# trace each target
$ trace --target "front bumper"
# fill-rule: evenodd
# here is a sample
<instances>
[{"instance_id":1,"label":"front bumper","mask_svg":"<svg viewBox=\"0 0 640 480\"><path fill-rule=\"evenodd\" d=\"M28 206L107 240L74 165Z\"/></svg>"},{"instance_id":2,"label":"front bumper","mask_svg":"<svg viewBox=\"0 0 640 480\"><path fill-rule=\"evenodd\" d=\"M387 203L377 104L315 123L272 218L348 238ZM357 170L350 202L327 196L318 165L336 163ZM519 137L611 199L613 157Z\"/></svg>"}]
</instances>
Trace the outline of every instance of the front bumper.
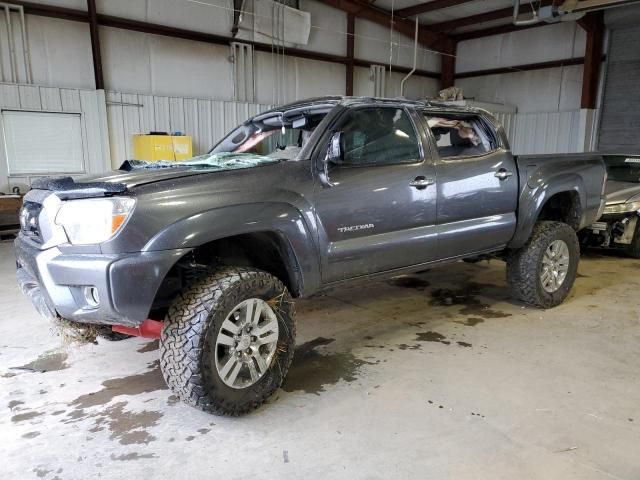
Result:
<instances>
[{"instance_id":1,"label":"front bumper","mask_svg":"<svg viewBox=\"0 0 640 480\"><path fill-rule=\"evenodd\" d=\"M169 270L188 250L184 249L126 254L65 254L57 246L43 250L20 234L14 243L17 266L17 278L22 290L30 299L40 314L47 318L62 318L76 322L100 324L137 326L147 319L157 291ZM96 287L100 301L97 306L88 302L84 293L85 287Z\"/></svg>"},{"instance_id":2,"label":"front bumper","mask_svg":"<svg viewBox=\"0 0 640 480\"><path fill-rule=\"evenodd\" d=\"M637 212L632 213L608 214L601 216L599 220L584 230L583 238L587 245L602 247L625 248L629 246L634 240L637 224L640 220Z\"/></svg>"}]
</instances>

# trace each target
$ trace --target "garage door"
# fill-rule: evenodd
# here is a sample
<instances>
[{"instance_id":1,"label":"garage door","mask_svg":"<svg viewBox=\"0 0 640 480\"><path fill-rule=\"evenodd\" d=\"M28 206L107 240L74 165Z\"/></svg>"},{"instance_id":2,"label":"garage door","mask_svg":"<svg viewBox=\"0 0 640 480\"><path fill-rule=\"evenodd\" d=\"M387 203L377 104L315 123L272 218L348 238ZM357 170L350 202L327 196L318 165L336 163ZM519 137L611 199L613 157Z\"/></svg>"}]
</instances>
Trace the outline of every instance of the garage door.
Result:
<instances>
[{"instance_id":1,"label":"garage door","mask_svg":"<svg viewBox=\"0 0 640 480\"><path fill-rule=\"evenodd\" d=\"M640 91L638 84L640 73L640 27L634 26L626 28L612 29L610 36L610 47L601 116L598 147L600 151L615 153L640 153Z\"/></svg>"}]
</instances>

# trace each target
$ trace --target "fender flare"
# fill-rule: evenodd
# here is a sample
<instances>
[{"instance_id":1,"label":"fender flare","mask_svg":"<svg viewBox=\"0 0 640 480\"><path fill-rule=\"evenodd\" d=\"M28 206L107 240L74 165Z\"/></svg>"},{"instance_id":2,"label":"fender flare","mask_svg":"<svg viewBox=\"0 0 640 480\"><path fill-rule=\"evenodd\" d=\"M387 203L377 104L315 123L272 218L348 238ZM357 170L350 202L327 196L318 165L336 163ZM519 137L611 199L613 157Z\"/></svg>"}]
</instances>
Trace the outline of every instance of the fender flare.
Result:
<instances>
[{"instance_id":1,"label":"fender flare","mask_svg":"<svg viewBox=\"0 0 640 480\"><path fill-rule=\"evenodd\" d=\"M244 234L259 233L275 233L286 246L287 254L283 260L298 294L317 289L320 282L319 260L316 240L312 234L313 229L308 226L308 221L314 221L312 216L308 219L295 207L286 203L274 202L272 203L255 203L221 207L194 214L169 225L152 237L141 251L149 251L183 249L193 249L213 241Z\"/></svg>"},{"instance_id":2,"label":"fender flare","mask_svg":"<svg viewBox=\"0 0 640 480\"><path fill-rule=\"evenodd\" d=\"M524 186L518 205L518 228L514 236L507 246L511 248L518 248L524 245L529 238L536 222L544 206L550 198L559 193L572 192L577 193L580 202L581 212L580 225L583 225L586 207L585 186L581 176L574 173L563 173L546 180L541 176L532 176Z\"/></svg>"}]
</instances>

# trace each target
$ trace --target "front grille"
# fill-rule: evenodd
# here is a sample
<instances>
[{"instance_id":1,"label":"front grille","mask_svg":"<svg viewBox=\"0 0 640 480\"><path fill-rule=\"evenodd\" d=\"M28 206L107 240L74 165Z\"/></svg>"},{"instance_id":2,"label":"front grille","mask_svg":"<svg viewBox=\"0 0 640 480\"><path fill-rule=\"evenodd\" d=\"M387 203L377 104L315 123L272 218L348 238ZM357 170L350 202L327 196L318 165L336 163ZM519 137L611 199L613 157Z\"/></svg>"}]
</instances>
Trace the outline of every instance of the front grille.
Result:
<instances>
[{"instance_id":1,"label":"front grille","mask_svg":"<svg viewBox=\"0 0 640 480\"><path fill-rule=\"evenodd\" d=\"M38 203L27 201L25 201L21 210L20 211L20 225L22 233L37 243L43 243L39 222L39 217L42 210L42 205Z\"/></svg>"}]
</instances>

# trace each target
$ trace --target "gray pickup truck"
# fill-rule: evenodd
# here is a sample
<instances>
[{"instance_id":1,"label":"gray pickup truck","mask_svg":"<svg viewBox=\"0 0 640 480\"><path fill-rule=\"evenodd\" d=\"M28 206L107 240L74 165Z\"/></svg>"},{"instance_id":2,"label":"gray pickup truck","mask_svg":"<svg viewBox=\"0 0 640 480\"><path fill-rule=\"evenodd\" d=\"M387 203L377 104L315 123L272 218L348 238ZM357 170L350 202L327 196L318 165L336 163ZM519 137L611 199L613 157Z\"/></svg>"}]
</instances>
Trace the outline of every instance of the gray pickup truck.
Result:
<instances>
[{"instance_id":1,"label":"gray pickup truck","mask_svg":"<svg viewBox=\"0 0 640 480\"><path fill-rule=\"evenodd\" d=\"M77 182L70 178L47 178L34 182L21 211L21 231L15 243L19 283L43 316L82 323L136 327L151 319L164 320L161 336L161 367L167 384L184 402L214 413L237 416L262 404L282 383L293 358L295 337L293 297L305 297L347 281L397 275L455 261L492 255L506 260L508 285L515 299L546 309L564 301L575 280L579 258L578 230L595 222L603 208L605 169L600 155L512 156L503 127L486 111L398 99L327 97L298 102L261 114L241 124L207 154L180 163L127 161L118 172Z\"/></svg>"}]
</instances>

